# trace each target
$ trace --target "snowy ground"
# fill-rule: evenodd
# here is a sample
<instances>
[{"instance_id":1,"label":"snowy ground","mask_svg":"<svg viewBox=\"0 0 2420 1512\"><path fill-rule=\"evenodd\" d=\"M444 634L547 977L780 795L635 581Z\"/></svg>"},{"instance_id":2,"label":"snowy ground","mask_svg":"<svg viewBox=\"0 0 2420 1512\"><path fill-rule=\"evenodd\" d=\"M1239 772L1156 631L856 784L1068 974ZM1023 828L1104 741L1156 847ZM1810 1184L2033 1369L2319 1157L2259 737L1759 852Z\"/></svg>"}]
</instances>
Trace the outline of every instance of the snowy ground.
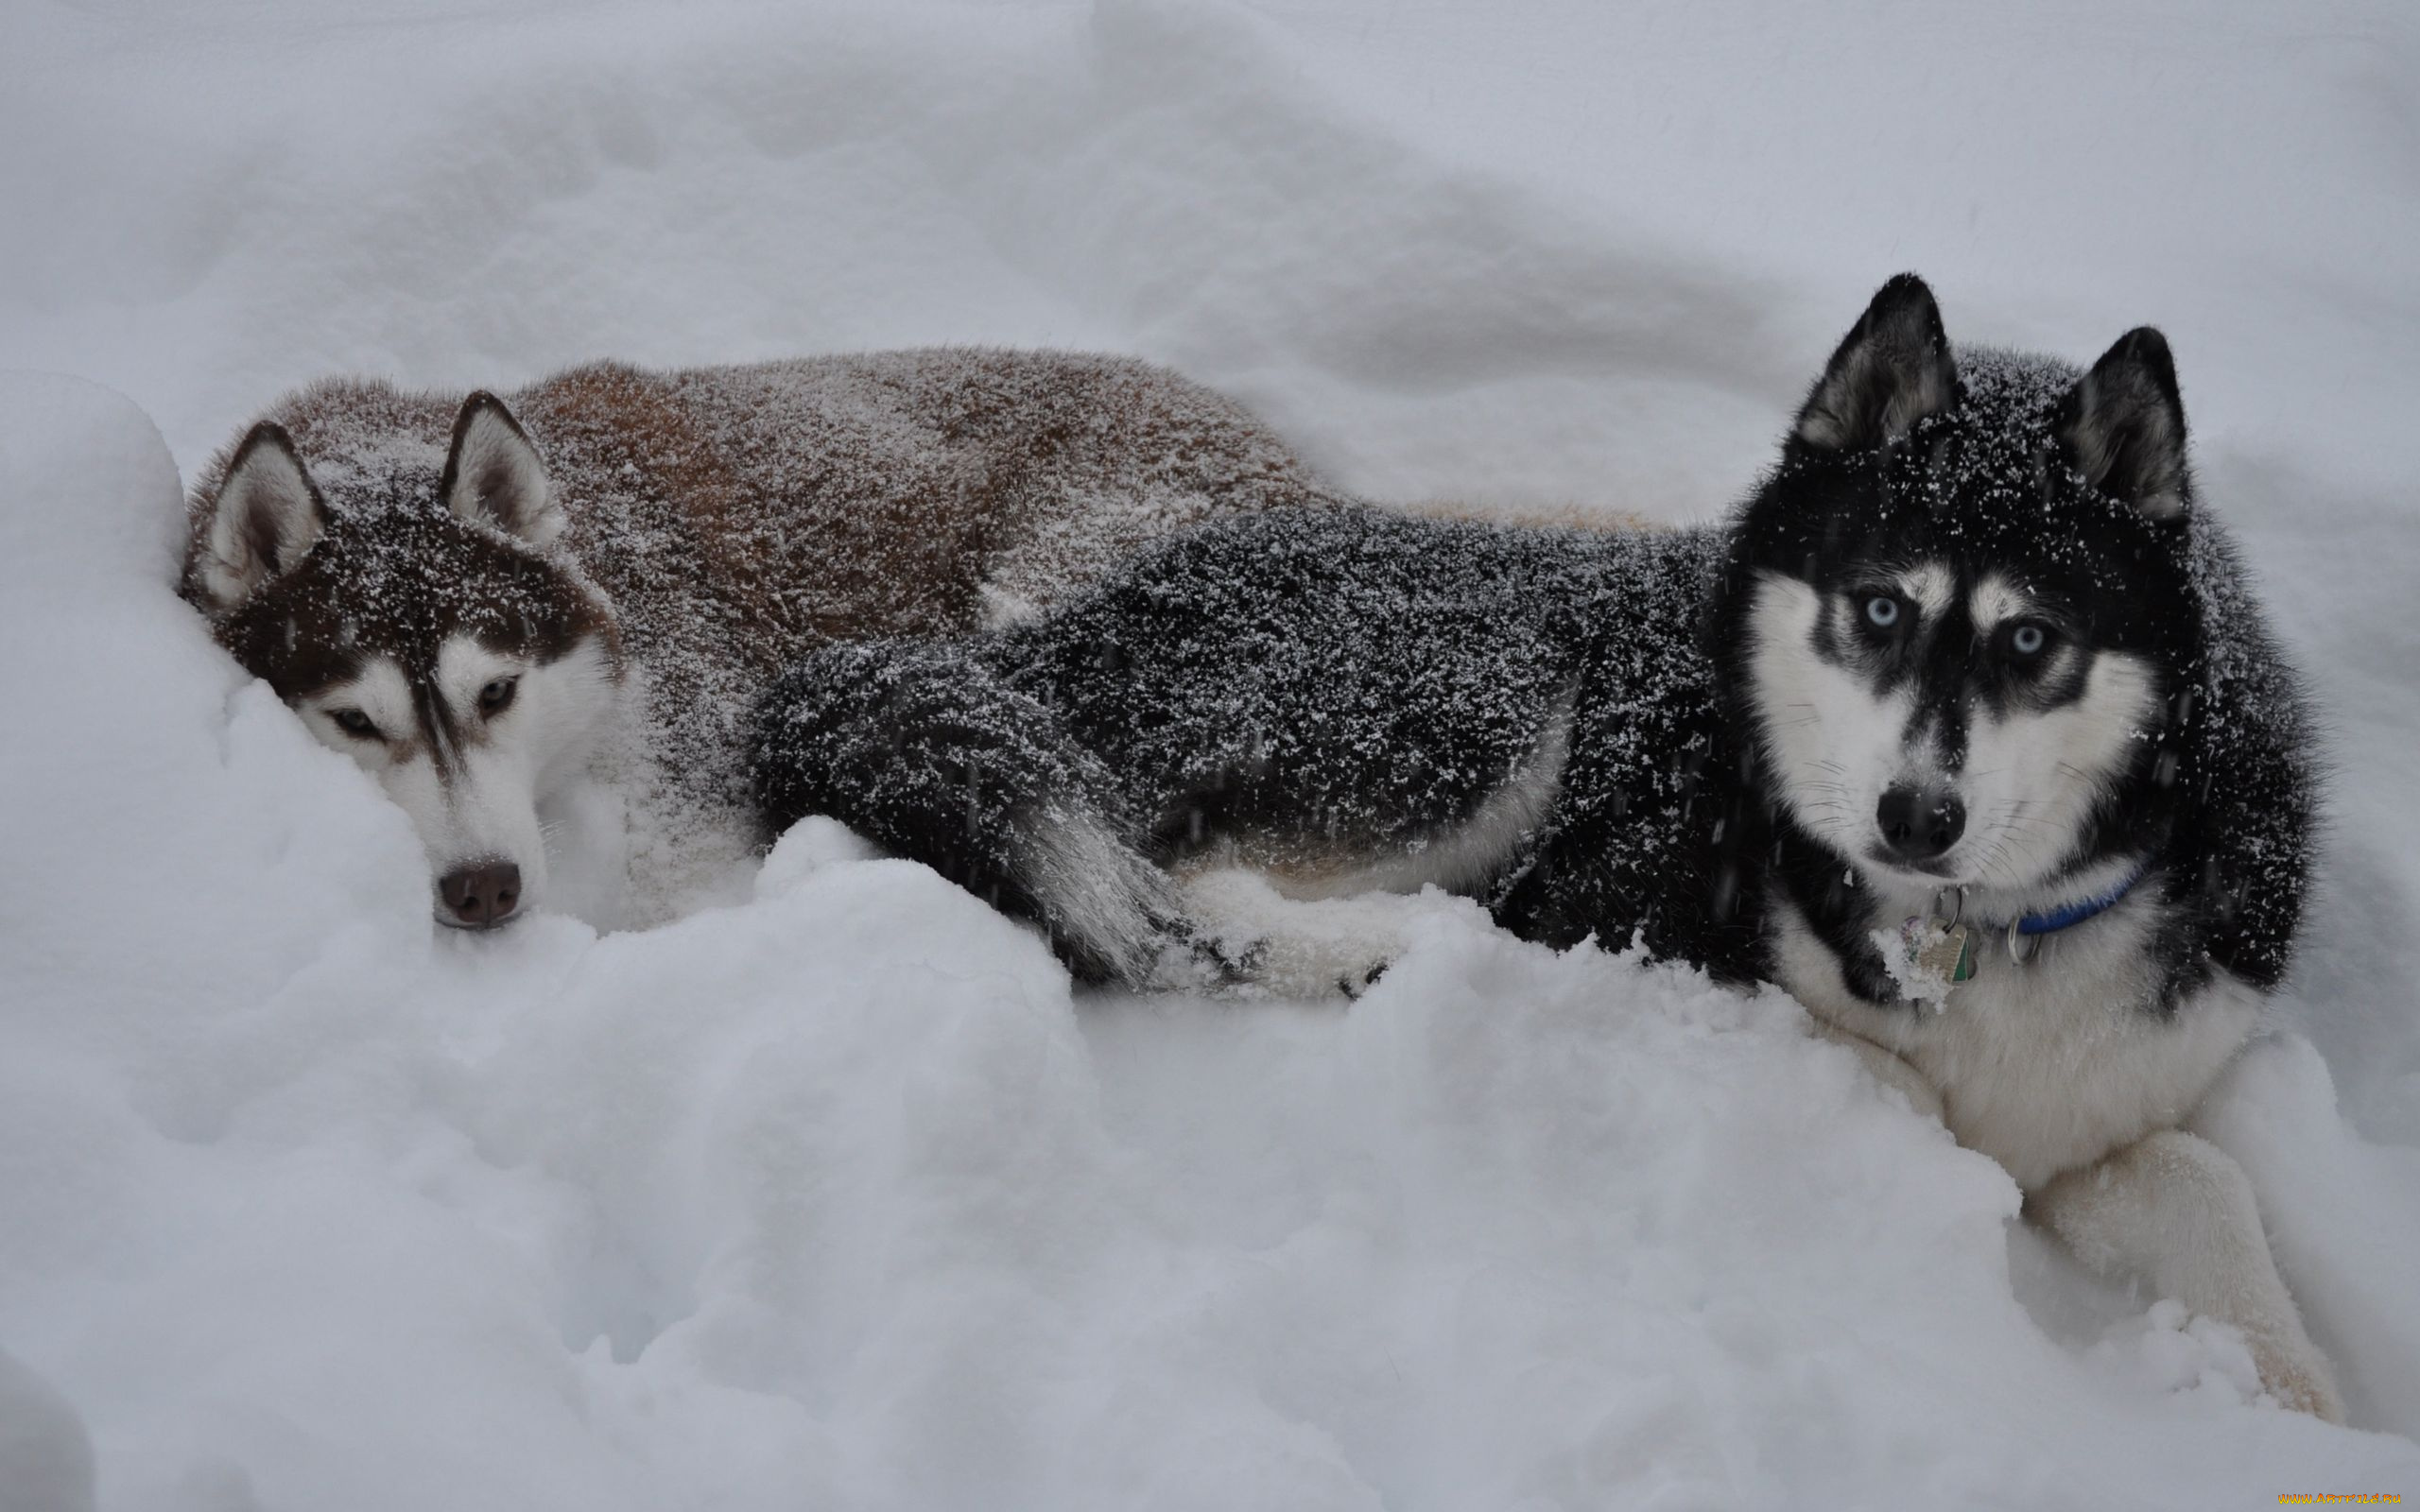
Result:
<instances>
[{"instance_id":1,"label":"snowy ground","mask_svg":"<svg viewBox=\"0 0 2420 1512\"><path fill-rule=\"evenodd\" d=\"M2281 1492L2420 1492L2420 1019L2400 956L2420 919L2420 518L2407 487L2420 472L2420 15L2406 5L1882 5L1819 19L1782 3L1636 12L1576 0L970 7L928 3L625 7L19 0L0 39L0 364L63 374L0 380L0 1507L77 1505L88 1447L103 1508L2271 1506ZM1040 944L932 877L810 825L774 853L745 902L636 936L541 918L491 940L431 937L419 852L403 817L228 663L169 592L179 480L280 389L330 369L500 387L584 356L697 362L940 340L1091 346L1164 358L1250 401L1342 482L1379 494L1707 516L1747 486L1798 391L1881 277L1911 266L1933 281L1957 338L2038 345L2082 360L2146 319L2175 342L2209 496L2238 528L2335 727L2338 840L2298 993L2218 1095L2218 1133L2253 1173L2289 1278L2344 1376L2359 1432L2256 1404L2238 1340L2086 1279L2016 1222L2014 1186L1801 1034L1795 1008L1620 958L1524 948L1445 900L1418 901L1420 947L1352 1008L1076 998Z\"/></svg>"}]
</instances>

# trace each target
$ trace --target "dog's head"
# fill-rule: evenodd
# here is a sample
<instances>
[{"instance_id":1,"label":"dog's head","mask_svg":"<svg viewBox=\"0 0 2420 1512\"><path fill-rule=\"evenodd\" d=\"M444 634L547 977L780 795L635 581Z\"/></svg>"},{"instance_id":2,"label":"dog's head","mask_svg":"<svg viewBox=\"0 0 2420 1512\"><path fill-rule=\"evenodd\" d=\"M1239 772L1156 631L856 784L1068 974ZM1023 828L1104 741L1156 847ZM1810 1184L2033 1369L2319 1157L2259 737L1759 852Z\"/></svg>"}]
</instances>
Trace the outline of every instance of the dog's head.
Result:
<instances>
[{"instance_id":1,"label":"dog's head","mask_svg":"<svg viewBox=\"0 0 2420 1512\"><path fill-rule=\"evenodd\" d=\"M2194 507L2181 402L2166 340L2149 327L2125 335L2087 373L2048 359L1969 348L1954 356L1930 291L1906 274L1885 284L1836 352L1797 417L1778 465L1742 512L1717 630L1717 654L1769 797L1799 830L1902 892L1958 884L2021 900L2103 865L2115 868L2154 841L2181 777L2174 733L2187 718L2199 619L2187 538Z\"/></svg>"},{"instance_id":2,"label":"dog's head","mask_svg":"<svg viewBox=\"0 0 2420 1512\"><path fill-rule=\"evenodd\" d=\"M621 664L611 609L557 547L567 524L534 447L499 400L479 392L463 404L441 454L375 404L321 416L322 463L316 477L286 428L268 421L252 426L196 493L182 593L213 617L219 641L298 712L317 739L353 757L411 816L432 866L435 916L449 926L497 925L534 906L546 883L546 859L536 807L541 795L584 762L614 706Z\"/></svg>"}]
</instances>

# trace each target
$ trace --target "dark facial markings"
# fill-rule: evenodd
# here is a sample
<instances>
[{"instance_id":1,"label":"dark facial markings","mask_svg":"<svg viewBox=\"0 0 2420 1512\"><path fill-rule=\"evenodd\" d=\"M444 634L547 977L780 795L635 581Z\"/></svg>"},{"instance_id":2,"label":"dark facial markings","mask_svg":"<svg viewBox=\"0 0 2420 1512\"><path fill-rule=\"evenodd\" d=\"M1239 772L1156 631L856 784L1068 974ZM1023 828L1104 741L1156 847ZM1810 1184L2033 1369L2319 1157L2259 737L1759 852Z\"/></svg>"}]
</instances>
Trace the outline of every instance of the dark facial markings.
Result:
<instances>
[{"instance_id":1,"label":"dark facial markings","mask_svg":"<svg viewBox=\"0 0 2420 1512\"><path fill-rule=\"evenodd\" d=\"M399 758L407 759L425 749L441 782L450 783L458 769L461 747L483 739L485 726L511 707L521 676L511 674L492 679L479 689L475 698L475 719L459 718L439 684L434 666L399 667L413 700L415 738L406 740L400 731L384 730L365 711L354 707L338 707L321 711L340 731L359 743L389 745Z\"/></svg>"},{"instance_id":2,"label":"dark facial markings","mask_svg":"<svg viewBox=\"0 0 2420 1512\"><path fill-rule=\"evenodd\" d=\"M461 730L437 685L433 666L409 669L406 674L412 692L416 716L441 786L451 786L460 763Z\"/></svg>"},{"instance_id":3,"label":"dark facial markings","mask_svg":"<svg viewBox=\"0 0 2420 1512\"><path fill-rule=\"evenodd\" d=\"M1720 684L1741 692L1725 712L1732 734L1753 752L1765 711L1753 677L1762 639L1760 578L1789 578L1818 596L1810 650L1838 676L1872 692L1913 687L1907 701L1929 710L1941 694L1928 680L1945 673L1975 704L2028 711L2079 704L2103 655L2121 657L2156 700L2113 747L2112 768L2094 777L2060 868L2165 848L2204 901L2218 897L2223 946L2206 958L2272 981L2283 958L2274 923L2255 942L2230 921L2254 872L2298 890L2303 855L2297 842L2274 837L2307 821L2308 806L2286 747L2302 736L2288 674L2261 667L2270 646L2225 539L2194 512L2183 470L2183 422L2162 343L2129 336L2102 364L2128 358L2138 370L2123 385L2091 383L2070 364L1979 348L1959 351L1954 380L1936 383L1922 365L1937 343L1896 341L1874 349L1903 369L1895 396L1947 390L1947 404L1905 427L1847 425L1834 404L1891 405L1824 378L1781 460L1739 509L1709 634ZM1776 803L1773 880L1841 958L1858 994L1880 1005L1900 1001L1868 941L1865 896L1843 883L1842 851ZM1902 570L1923 560L1954 566L1960 578L1999 582L2011 596L1972 601L1973 580L1946 600L1925 584L1941 624L1910 623ZM2226 824L2276 817L2247 854L2204 816L2226 811ZM2161 441L2165 471L2133 466L2118 441ZM1866 620L1870 596L1898 595L1902 615L1888 627ZM2238 694L2223 721L2194 699L2231 683ZM1898 307L1883 297L1844 350ZM1991 621L1979 644L1977 627L1946 623L1981 614ZM2206 937L2176 932L2200 960ZM2037 774L2052 782L2084 781L2073 771ZM2291 901L2274 912L2290 929Z\"/></svg>"},{"instance_id":4,"label":"dark facial markings","mask_svg":"<svg viewBox=\"0 0 2420 1512\"><path fill-rule=\"evenodd\" d=\"M484 741L486 723L501 714L513 701L519 679L517 675L495 678L482 686L473 700L474 718L458 716L439 684L434 664L407 671L421 724L441 784L450 785L458 771L464 747Z\"/></svg>"},{"instance_id":5,"label":"dark facial markings","mask_svg":"<svg viewBox=\"0 0 2420 1512\"><path fill-rule=\"evenodd\" d=\"M2064 624L2065 613L2020 594L2021 610L1984 627L1974 621L1974 596L1989 575L1961 571L1949 576L1948 603L1929 613L1899 578L1845 577L1825 589L1827 602L1809 638L1816 656L1861 675L1881 696L1908 690L1912 699L1903 741L1932 746L1946 768L1955 772L1964 761L1971 720L1978 707L2003 718L2014 711L2040 713L2081 699L2087 679L2092 652L2083 637Z\"/></svg>"},{"instance_id":6,"label":"dark facial markings","mask_svg":"<svg viewBox=\"0 0 2420 1512\"><path fill-rule=\"evenodd\" d=\"M509 658L544 664L596 638L613 653L613 627L601 603L549 564L484 530L475 530L431 504L360 503L338 498L327 531L300 564L258 591L218 626L219 638L247 668L293 704L359 679L382 660L400 671L412 703L409 728L387 729L358 707L330 707L321 711L341 732L365 747L380 744L397 760L427 751L442 782L453 781L464 747L483 738L491 722L508 716L517 697L518 673L493 677L474 692L455 689L458 709L437 685L438 660L446 643L467 638Z\"/></svg>"},{"instance_id":7,"label":"dark facial markings","mask_svg":"<svg viewBox=\"0 0 2420 1512\"><path fill-rule=\"evenodd\" d=\"M384 738L376 725L360 709L343 708L331 711L330 717L344 733L358 740L379 740Z\"/></svg>"}]
</instances>

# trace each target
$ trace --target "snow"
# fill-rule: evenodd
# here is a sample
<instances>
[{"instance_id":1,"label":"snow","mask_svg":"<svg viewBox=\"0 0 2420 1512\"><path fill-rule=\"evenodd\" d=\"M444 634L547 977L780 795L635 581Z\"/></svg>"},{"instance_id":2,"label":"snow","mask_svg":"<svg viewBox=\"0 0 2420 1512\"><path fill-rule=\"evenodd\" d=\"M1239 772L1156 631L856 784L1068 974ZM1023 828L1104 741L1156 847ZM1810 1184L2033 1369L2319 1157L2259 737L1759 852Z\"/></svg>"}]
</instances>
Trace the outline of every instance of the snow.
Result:
<instances>
[{"instance_id":1,"label":"snow","mask_svg":"<svg viewBox=\"0 0 2420 1512\"><path fill-rule=\"evenodd\" d=\"M1937 919L1910 918L1897 929L1876 929L1869 935L1882 960L1883 967L1905 998L1935 1013L1944 1012L1954 983L1953 973L1959 962L1945 947L1951 932Z\"/></svg>"},{"instance_id":2,"label":"snow","mask_svg":"<svg viewBox=\"0 0 2420 1512\"><path fill-rule=\"evenodd\" d=\"M2420 919L2414 401L2418 18L2403 6L1705 8L1648 13L1553 0L1500 4L700 5L145 7L30 3L0 25L0 1506L142 1508L2272 1504L2280 1492L2420 1492L2420 1038L2399 954ZM1440 897L1392 904L1411 954L1352 1006L1074 996L1041 943L933 876L807 825L718 905L642 934L541 917L493 939L432 934L420 850L404 816L231 665L172 591L185 476L282 391L333 370L503 389L592 356L674 365L930 342L1086 345L1165 360L1247 401L1343 485L1387 498L1703 519L1748 486L1821 360L1884 275L1911 265L1942 294L1951 335L2088 357L2145 319L2175 343L2205 500L2226 517L2330 726L2335 829L2295 989L2205 1115L2255 1180L2281 1264L2344 1381L2355 1431L2258 1404L2240 1339L2083 1275L2016 1217L2014 1186L1803 1031L1795 1008L1621 956L1521 946Z\"/></svg>"}]
</instances>

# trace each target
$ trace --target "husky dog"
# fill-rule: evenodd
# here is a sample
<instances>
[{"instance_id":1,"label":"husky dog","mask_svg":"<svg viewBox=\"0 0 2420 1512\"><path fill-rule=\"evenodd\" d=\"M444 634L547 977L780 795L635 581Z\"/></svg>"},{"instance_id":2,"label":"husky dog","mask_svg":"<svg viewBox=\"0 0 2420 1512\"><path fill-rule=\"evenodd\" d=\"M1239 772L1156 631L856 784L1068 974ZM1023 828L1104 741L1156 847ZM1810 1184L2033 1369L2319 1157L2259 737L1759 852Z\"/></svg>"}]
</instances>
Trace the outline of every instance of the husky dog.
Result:
<instances>
[{"instance_id":1,"label":"husky dog","mask_svg":"<svg viewBox=\"0 0 2420 1512\"><path fill-rule=\"evenodd\" d=\"M822 651L787 674L764 703L755 738L762 796L772 822L827 813L1039 923L1080 976L1140 984L1182 978L1199 957L1248 978L1275 945L1224 935L1203 892L1170 876L1205 853L1241 857L1299 896L1433 885L1480 897L1507 928L1542 942L1640 942L1729 980L1776 980L1892 1082L2015 1177L2033 1212L2091 1265L2134 1276L2245 1332L2269 1387L2292 1405L2339 1417L2336 1392L2276 1273L2241 1171L2181 1125L2246 1039L2285 969L2303 898L2315 805L2307 716L2223 534L2196 500L2169 349L2155 330L2130 333L2085 372L2048 358L1949 346L1930 291L1907 275L1887 284L1833 355L1760 487L1720 529L1580 534L1346 511L1271 513L1218 523L1155 545L1102 583L1039 618L957 643L866 642Z\"/></svg>"},{"instance_id":2,"label":"husky dog","mask_svg":"<svg viewBox=\"0 0 2420 1512\"><path fill-rule=\"evenodd\" d=\"M958 631L1047 602L1156 534L1234 509L1325 504L1333 498L1267 430L1234 404L1140 362L1078 355L964 350L910 352L662 373L609 365L574 369L509 396L411 394L373 381L330 380L286 398L210 465L193 494L182 593L211 617L221 644L299 712L320 741L354 758L413 818L432 868L435 916L448 926L492 926L532 910L548 888L544 806L622 734L657 797L729 805L751 833L737 736L750 704L779 667L826 641Z\"/></svg>"}]
</instances>

